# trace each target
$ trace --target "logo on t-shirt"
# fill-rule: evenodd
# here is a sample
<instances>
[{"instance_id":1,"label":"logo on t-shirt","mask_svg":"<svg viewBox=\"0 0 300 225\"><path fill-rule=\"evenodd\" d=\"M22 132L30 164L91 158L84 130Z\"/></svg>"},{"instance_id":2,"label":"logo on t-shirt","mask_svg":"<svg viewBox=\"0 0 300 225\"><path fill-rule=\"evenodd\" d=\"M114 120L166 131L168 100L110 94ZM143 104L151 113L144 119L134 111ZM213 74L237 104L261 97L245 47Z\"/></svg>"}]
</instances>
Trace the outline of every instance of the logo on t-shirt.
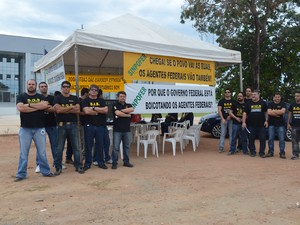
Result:
<instances>
[{"instance_id":1,"label":"logo on t-shirt","mask_svg":"<svg viewBox=\"0 0 300 225\"><path fill-rule=\"evenodd\" d=\"M251 112L262 112L262 105L251 105Z\"/></svg>"},{"instance_id":2,"label":"logo on t-shirt","mask_svg":"<svg viewBox=\"0 0 300 225\"><path fill-rule=\"evenodd\" d=\"M99 102L90 102L90 106L93 107L99 107L100 106Z\"/></svg>"},{"instance_id":3,"label":"logo on t-shirt","mask_svg":"<svg viewBox=\"0 0 300 225\"><path fill-rule=\"evenodd\" d=\"M39 103L41 101L38 97L37 99L27 99L27 103L30 104Z\"/></svg>"},{"instance_id":4,"label":"logo on t-shirt","mask_svg":"<svg viewBox=\"0 0 300 225\"><path fill-rule=\"evenodd\" d=\"M65 107L73 106L75 104L63 104L60 106Z\"/></svg>"}]
</instances>

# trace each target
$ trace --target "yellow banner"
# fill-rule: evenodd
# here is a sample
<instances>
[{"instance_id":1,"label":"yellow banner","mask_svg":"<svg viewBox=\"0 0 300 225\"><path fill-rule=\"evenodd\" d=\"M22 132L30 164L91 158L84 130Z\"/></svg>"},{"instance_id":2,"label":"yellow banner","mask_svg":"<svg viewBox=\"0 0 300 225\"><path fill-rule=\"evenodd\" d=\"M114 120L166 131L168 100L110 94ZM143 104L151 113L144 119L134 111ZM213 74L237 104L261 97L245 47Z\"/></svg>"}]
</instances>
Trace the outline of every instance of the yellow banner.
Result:
<instances>
[{"instance_id":1,"label":"yellow banner","mask_svg":"<svg viewBox=\"0 0 300 225\"><path fill-rule=\"evenodd\" d=\"M101 88L103 92L116 92L123 91L124 89L123 75L86 75L82 74L78 77L79 79L79 91L83 88L89 88L91 84L95 84L99 86L100 90ZM74 74L66 74L66 80L70 82L71 84L71 92L76 92L76 79Z\"/></svg>"},{"instance_id":2,"label":"yellow banner","mask_svg":"<svg viewBox=\"0 0 300 225\"><path fill-rule=\"evenodd\" d=\"M124 80L140 80L161 82L184 83L196 84L215 85L215 64L214 62L180 58L172 57L150 55L133 53L124 52Z\"/></svg>"}]
</instances>

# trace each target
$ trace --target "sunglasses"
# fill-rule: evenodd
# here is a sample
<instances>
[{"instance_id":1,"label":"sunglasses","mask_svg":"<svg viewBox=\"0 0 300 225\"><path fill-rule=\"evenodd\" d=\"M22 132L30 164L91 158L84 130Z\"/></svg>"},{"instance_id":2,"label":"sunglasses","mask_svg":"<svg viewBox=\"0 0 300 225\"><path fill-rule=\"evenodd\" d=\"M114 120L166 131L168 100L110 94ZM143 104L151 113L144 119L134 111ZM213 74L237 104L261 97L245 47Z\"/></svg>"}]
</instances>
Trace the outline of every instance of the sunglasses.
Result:
<instances>
[{"instance_id":1,"label":"sunglasses","mask_svg":"<svg viewBox=\"0 0 300 225\"><path fill-rule=\"evenodd\" d=\"M98 92L98 89L93 88L91 89L90 90L90 91L94 91Z\"/></svg>"},{"instance_id":2,"label":"sunglasses","mask_svg":"<svg viewBox=\"0 0 300 225\"><path fill-rule=\"evenodd\" d=\"M70 86L62 86L62 88L70 88Z\"/></svg>"}]
</instances>

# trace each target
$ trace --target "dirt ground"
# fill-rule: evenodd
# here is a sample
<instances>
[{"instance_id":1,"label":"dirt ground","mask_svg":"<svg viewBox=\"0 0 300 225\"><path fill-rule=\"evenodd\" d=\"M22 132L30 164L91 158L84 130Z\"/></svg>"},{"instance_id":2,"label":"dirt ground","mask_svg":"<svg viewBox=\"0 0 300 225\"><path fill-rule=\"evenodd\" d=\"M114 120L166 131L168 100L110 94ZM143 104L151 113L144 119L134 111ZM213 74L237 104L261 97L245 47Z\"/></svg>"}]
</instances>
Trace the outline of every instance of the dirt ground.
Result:
<instances>
[{"instance_id":1,"label":"dirt ground","mask_svg":"<svg viewBox=\"0 0 300 225\"><path fill-rule=\"evenodd\" d=\"M191 149L191 144L185 149L183 156L178 149L176 156L172 156L170 143L167 144L165 155L161 154L161 144L159 148L159 158L148 154L148 158L137 157L135 143L131 149L131 158L134 168L124 168L121 163L117 170L104 170L94 167L83 174L76 173L70 164L61 175L53 178L47 178L35 173L35 150L32 146L28 168L28 178L21 182L13 182L18 163L19 147L17 135L0 136L0 195L1 199L0 208L0 224L11 225L19 224L26 225L61 224L83 224L144 225L205 224L226 225L245 224L300 225L300 209L297 205L300 201L300 182L299 175L300 161L291 161L291 143L287 143L286 150L288 158L284 160L278 157L278 142L276 142L276 157L263 159L258 157L253 158L240 154L229 156L225 153L221 154L217 152L218 140L211 138L209 134L202 133L199 147L195 153ZM53 164L48 145L49 164Z\"/></svg>"}]
</instances>

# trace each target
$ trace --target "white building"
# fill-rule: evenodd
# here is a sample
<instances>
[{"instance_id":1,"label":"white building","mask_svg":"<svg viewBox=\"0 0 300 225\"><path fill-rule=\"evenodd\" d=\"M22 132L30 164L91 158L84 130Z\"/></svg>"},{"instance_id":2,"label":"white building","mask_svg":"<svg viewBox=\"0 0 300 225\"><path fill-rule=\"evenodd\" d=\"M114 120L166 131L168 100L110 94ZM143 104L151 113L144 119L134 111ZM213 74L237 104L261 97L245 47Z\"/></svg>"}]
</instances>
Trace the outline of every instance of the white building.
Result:
<instances>
[{"instance_id":1,"label":"white building","mask_svg":"<svg viewBox=\"0 0 300 225\"><path fill-rule=\"evenodd\" d=\"M38 74L34 74L33 70L34 66L34 63L49 51L58 45L61 41L50 40L44 39L25 37L8 35L4 35L0 34L0 115L11 115L17 113L16 106L16 97L17 95L26 91L26 81L29 79L36 79L37 83L41 82L43 78Z\"/></svg>"}]
</instances>

